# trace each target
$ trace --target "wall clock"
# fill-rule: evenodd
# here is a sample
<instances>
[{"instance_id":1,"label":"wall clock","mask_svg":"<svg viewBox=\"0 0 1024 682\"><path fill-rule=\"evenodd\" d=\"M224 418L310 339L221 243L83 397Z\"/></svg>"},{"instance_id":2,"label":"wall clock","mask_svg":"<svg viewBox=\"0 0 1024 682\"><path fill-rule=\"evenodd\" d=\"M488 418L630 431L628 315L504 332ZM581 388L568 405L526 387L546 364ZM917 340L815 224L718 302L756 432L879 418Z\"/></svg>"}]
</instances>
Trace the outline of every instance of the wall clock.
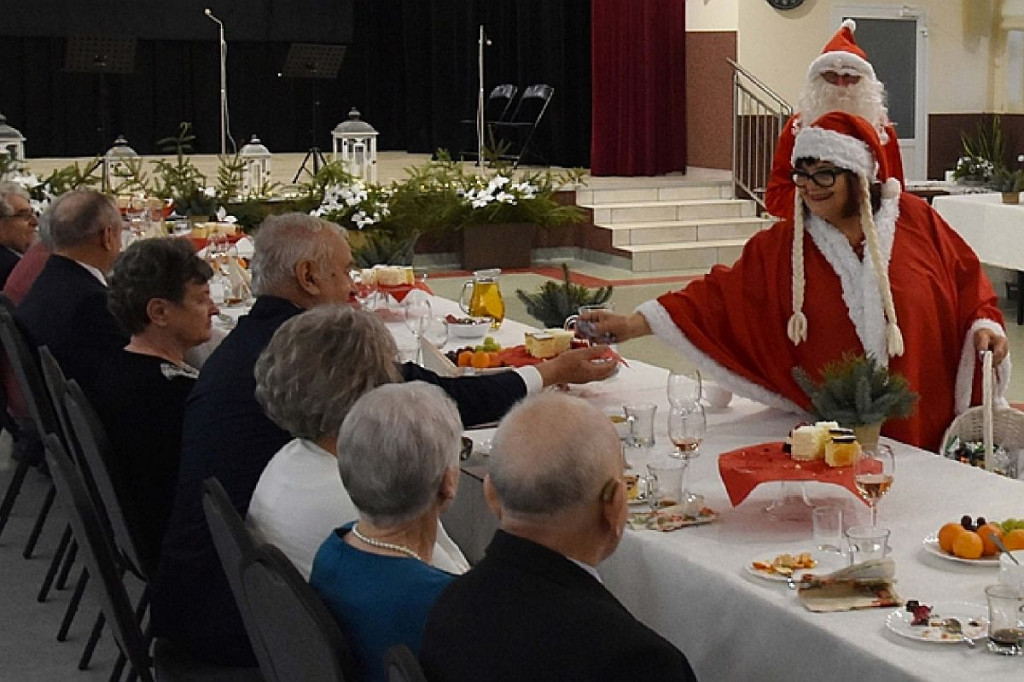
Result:
<instances>
[{"instance_id":1,"label":"wall clock","mask_svg":"<svg viewBox=\"0 0 1024 682\"><path fill-rule=\"evenodd\" d=\"M767 0L768 4L772 7L779 10L788 10L797 8L802 4L804 0Z\"/></svg>"}]
</instances>

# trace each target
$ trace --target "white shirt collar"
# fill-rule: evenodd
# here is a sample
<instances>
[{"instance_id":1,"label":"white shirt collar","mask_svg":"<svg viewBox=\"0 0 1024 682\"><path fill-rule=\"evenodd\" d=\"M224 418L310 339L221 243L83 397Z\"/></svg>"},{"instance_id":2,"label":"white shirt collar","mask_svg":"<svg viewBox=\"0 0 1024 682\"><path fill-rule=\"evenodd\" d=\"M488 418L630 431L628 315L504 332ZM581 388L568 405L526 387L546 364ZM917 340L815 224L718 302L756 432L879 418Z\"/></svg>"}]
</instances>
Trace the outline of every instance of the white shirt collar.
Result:
<instances>
[{"instance_id":1,"label":"white shirt collar","mask_svg":"<svg viewBox=\"0 0 1024 682\"><path fill-rule=\"evenodd\" d=\"M585 563L577 560L570 557L565 557L569 560L581 568L589 574L596 580L603 585L603 581L600 576L595 567Z\"/></svg>"},{"instance_id":2,"label":"white shirt collar","mask_svg":"<svg viewBox=\"0 0 1024 682\"><path fill-rule=\"evenodd\" d=\"M108 286L104 275L98 268L80 261L73 261L85 269L96 278L99 282L105 286Z\"/></svg>"}]
</instances>

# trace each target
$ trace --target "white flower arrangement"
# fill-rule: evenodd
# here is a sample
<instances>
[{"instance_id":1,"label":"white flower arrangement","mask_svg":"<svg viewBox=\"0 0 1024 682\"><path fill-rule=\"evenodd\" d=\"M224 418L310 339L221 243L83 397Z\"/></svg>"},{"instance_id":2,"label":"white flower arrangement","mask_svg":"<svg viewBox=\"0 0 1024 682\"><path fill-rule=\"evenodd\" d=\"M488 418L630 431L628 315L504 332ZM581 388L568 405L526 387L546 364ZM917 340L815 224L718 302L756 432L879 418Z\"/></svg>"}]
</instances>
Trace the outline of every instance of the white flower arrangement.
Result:
<instances>
[{"instance_id":1,"label":"white flower arrangement","mask_svg":"<svg viewBox=\"0 0 1024 682\"><path fill-rule=\"evenodd\" d=\"M368 226L377 224L388 217L391 213L388 201L392 194L391 188L369 187L357 179L350 184L336 184L328 186L325 190L323 199L319 207L311 211L311 215L326 218L342 224L347 220L361 230Z\"/></svg>"},{"instance_id":2,"label":"white flower arrangement","mask_svg":"<svg viewBox=\"0 0 1024 682\"><path fill-rule=\"evenodd\" d=\"M953 175L955 179L961 179L987 181L991 178L995 170L994 164L989 160L983 157L977 156L963 156L958 159Z\"/></svg>"}]
</instances>

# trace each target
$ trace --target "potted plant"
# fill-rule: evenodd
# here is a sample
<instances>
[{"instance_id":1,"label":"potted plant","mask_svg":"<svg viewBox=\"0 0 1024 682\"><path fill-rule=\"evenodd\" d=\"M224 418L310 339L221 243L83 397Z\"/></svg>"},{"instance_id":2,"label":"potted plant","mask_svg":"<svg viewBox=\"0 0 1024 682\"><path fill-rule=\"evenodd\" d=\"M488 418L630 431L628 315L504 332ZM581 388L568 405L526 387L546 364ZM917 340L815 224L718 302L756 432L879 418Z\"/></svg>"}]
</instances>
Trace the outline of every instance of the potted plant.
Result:
<instances>
[{"instance_id":1,"label":"potted plant","mask_svg":"<svg viewBox=\"0 0 1024 682\"><path fill-rule=\"evenodd\" d=\"M990 126L981 121L973 135L962 134L961 139L963 154L958 161L952 177L965 184L980 186L991 180L993 174L997 168L1004 166L1006 151L1005 139L1002 132L1000 116L994 116Z\"/></svg>"},{"instance_id":2,"label":"potted plant","mask_svg":"<svg viewBox=\"0 0 1024 682\"><path fill-rule=\"evenodd\" d=\"M525 304L527 313L541 322L545 328L562 327L567 317L577 313L579 307L586 305L595 305L605 303L611 297L613 289L610 285L593 290L572 283L570 270L567 265L562 263L563 279L561 283L549 281L541 285L535 293L529 294L520 289L515 290L517 297Z\"/></svg>"},{"instance_id":3,"label":"potted plant","mask_svg":"<svg viewBox=\"0 0 1024 682\"><path fill-rule=\"evenodd\" d=\"M173 199L175 211L189 216L193 222L204 222L217 212L218 205L215 188L207 186L207 179L186 154L191 151L191 142L196 138L191 132L191 122L181 122L178 135L162 139L157 142L163 152L175 152L175 161L160 159L153 162L159 175L155 183L153 194L161 199Z\"/></svg>"},{"instance_id":4,"label":"potted plant","mask_svg":"<svg viewBox=\"0 0 1024 682\"><path fill-rule=\"evenodd\" d=\"M1004 167L1000 167L995 170L989 185L992 189L1001 193L1003 203L1008 204L1019 204L1019 194L1024 188L1024 171L1020 170L1010 170Z\"/></svg>"},{"instance_id":5,"label":"potted plant","mask_svg":"<svg viewBox=\"0 0 1024 682\"><path fill-rule=\"evenodd\" d=\"M883 422L890 419L907 417L913 413L918 397L910 388L903 375L892 374L871 355L845 353L840 360L826 364L821 371L822 382L815 382L803 367L795 367L792 371L793 377L811 400L812 412L818 420L838 422L841 426L853 429L861 445L868 450L876 447Z\"/></svg>"}]
</instances>

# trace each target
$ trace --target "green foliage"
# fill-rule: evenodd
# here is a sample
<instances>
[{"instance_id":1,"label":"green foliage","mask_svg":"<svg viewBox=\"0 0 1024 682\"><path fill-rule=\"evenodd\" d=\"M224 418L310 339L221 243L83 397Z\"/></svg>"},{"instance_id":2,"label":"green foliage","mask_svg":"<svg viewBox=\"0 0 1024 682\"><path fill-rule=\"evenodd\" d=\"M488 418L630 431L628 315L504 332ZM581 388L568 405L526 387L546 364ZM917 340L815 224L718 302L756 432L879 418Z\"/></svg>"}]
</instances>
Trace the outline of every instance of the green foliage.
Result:
<instances>
[{"instance_id":1,"label":"green foliage","mask_svg":"<svg viewBox=\"0 0 1024 682\"><path fill-rule=\"evenodd\" d=\"M798 384L811 400L814 415L820 420L838 422L841 426L849 427L882 422L887 419L907 417L913 413L919 396L910 389L903 375L892 375L870 355L855 355L846 353L840 360L826 364L821 371L822 383L815 382L803 367L794 367L791 373Z\"/></svg>"},{"instance_id":2,"label":"green foliage","mask_svg":"<svg viewBox=\"0 0 1024 682\"><path fill-rule=\"evenodd\" d=\"M420 234L404 235L394 235L382 230L375 231L350 233L350 242L352 247L353 259L356 265L361 268L369 268L376 264L397 265L412 265L415 244Z\"/></svg>"},{"instance_id":3,"label":"green foliage","mask_svg":"<svg viewBox=\"0 0 1024 682\"><path fill-rule=\"evenodd\" d=\"M243 174L245 170L245 162L238 153L232 155L218 155L218 165L216 190L218 195L226 200L235 198L240 196L243 183Z\"/></svg>"},{"instance_id":4,"label":"green foliage","mask_svg":"<svg viewBox=\"0 0 1024 682\"><path fill-rule=\"evenodd\" d=\"M137 157L125 159L116 164L112 171L112 175L118 183L109 189L112 195L128 195L137 193L146 194L148 190L147 181L147 175L143 169L143 160Z\"/></svg>"},{"instance_id":5,"label":"green foliage","mask_svg":"<svg viewBox=\"0 0 1024 682\"><path fill-rule=\"evenodd\" d=\"M161 159L152 162L160 175L152 191L156 197L173 199L176 212L192 215L214 215L218 206L215 196L207 190L207 179L185 153L192 151L191 142L196 138L191 132L191 122L181 122L177 136L164 138L156 142L163 152L175 152L174 162Z\"/></svg>"},{"instance_id":6,"label":"green foliage","mask_svg":"<svg viewBox=\"0 0 1024 682\"><path fill-rule=\"evenodd\" d=\"M97 172L101 167L101 157L96 157L81 167L77 161L70 165L55 169L47 177L42 180L42 185L49 185L52 196L58 196L68 191L95 186L102 180Z\"/></svg>"},{"instance_id":7,"label":"green foliage","mask_svg":"<svg viewBox=\"0 0 1024 682\"><path fill-rule=\"evenodd\" d=\"M563 282L548 281L541 285L536 293L529 294L520 289L515 290L517 297L525 304L527 313L540 321L545 328L561 327L569 316L575 314L580 306L602 304L609 300L613 292L613 288L608 286L592 291L586 287L571 283L571 274L567 265L563 263Z\"/></svg>"},{"instance_id":8,"label":"green foliage","mask_svg":"<svg viewBox=\"0 0 1024 682\"><path fill-rule=\"evenodd\" d=\"M1024 191L1024 170L1010 170L1004 167L996 168L989 185L992 189L999 192L1010 193Z\"/></svg>"},{"instance_id":9,"label":"green foliage","mask_svg":"<svg viewBox=\"0 0 1024 682\"><path fill-rule=\"evenodd\" d=\"M995 169L1005 167L1006 155L1006 143L1001 126L1001 116L993 116L991 125L986 125L984 121L979 121L975 134L971 135L962 134L961 139L964 155L968 157L973 157L988 160Z\"/></svg>"}]
</instances>

